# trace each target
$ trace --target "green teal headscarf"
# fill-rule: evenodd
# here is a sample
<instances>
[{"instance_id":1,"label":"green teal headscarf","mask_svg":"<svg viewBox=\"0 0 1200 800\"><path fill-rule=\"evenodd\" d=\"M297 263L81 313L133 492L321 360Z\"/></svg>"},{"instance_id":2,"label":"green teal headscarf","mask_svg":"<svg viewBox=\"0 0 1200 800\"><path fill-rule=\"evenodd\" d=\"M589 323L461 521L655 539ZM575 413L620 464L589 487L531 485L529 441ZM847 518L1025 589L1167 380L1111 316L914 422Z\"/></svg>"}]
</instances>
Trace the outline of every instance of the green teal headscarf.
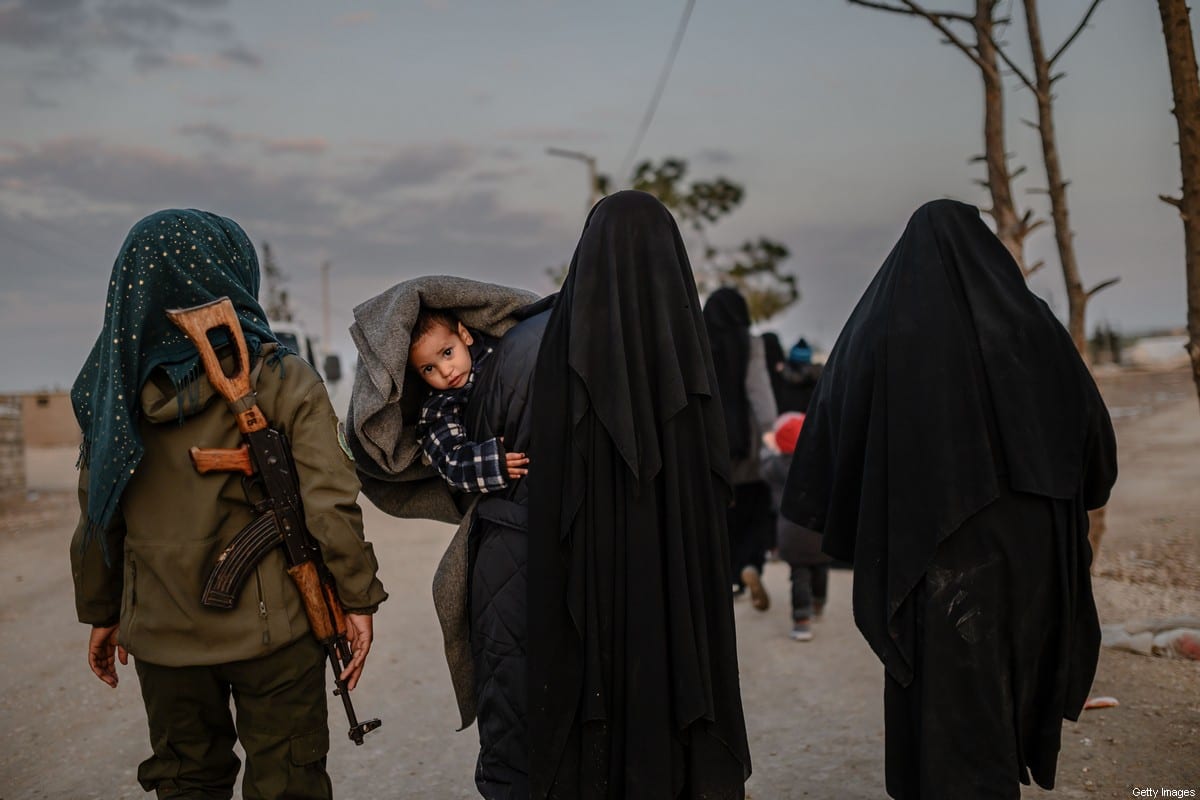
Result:
<instances>
[{"instance_id":1,"label":"green teal headscarf","mask_svg":"<svg viewBox=\"0 0 1200 800\"><path fill-rule=\"evenodd\" d=\"M145 217L130 230L112 269L102 330L71 391L72 404L83 435L80 464L89 468L87 524L82 547L100 537L106 561L109 557L106 532L117 508L119 501L144 452L138 426L141 413L140 390L154 370L162 368L178 391L181 420L185 412L185 393L202 372L197 349L165 315L165 309L190 307L228 296L235 307L253 362L264 343L276 341L257 298L260 284L259 264L253 245L241 227L229 219L204 211L171 209Z\"/></svg>"}]
</instances>

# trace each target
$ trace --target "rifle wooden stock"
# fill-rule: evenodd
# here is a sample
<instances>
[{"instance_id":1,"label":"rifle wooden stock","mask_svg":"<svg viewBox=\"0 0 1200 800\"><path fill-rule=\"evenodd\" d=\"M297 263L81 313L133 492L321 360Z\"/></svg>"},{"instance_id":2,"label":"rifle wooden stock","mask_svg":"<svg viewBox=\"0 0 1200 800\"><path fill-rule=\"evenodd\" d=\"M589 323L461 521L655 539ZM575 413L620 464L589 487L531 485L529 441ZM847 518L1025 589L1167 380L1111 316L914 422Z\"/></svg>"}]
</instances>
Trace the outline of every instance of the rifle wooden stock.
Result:
<instances>
[{"instance_id":1,"label":"rifle wooden stock","mask_svg":"<svg viewBox=\"0 0 1200 800\"><path fill-rule=\"evenodd\" d=\"M324 643L347 633L346 622L339 598L335 595L331 586L322 582L314 561L290 567L288 571L300 592L315 638Z\"/></svg>"},{"instance_id":2,"label":"rifle wooden stock","mask_svg":"<svg viewBox=\"0 0 1200 800\"><path fill-rule=\"evenodd\" d=\"M197 473L206 474L210 472L239 472L248 476L253 475L255 471L250 455L248 445L243 444L240 448L232 449L206 448L190 447L189 454Z\"/></svg>"},{"instance_id":3,"label":"rifle wooden stock","mask_svg":"<svg viewBox=\"0 0 1200 800\"><path fill-rule=\"evenodd\" d=\"M253 404L253 392L250 384L248 351L239 321L231 301L226 296L206 304L186 309L171 309L166 311L168 318L183 331L198 349L205 371L212 385L230 405L241 403L250 406L244 410L235 412L239 429L243 434L267 428L268 423L257 406ZM226 375L207 334L214 330L225 330L234 344L235 372L231 375Z\"/></svg>"}]
</instances>

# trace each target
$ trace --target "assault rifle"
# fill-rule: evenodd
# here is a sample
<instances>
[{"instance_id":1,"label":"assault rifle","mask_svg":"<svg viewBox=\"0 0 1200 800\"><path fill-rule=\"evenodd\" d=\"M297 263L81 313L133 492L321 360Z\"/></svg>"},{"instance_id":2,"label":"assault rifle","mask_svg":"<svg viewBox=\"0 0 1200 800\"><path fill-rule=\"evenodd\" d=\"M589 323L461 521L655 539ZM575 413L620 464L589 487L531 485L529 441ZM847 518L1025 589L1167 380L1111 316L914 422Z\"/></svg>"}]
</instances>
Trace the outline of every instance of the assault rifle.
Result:
<instances>
[{"instance_id":1,"label":"assault rifle","mask_svg":"<svg viewBox=\"0 0 1200 800\"><path fill-rule=\"evenodd\" d=\"M346 684L340 676L352 658L347 635L345 612L336 593L334 582L322 559L319 545L306 527L295 466L286 437L270 426L258 405L250 384L248 352L242 330L230 299L224 297L194 308L167 310L168 317L196 345L209 380L233 410L245 443L235 449L190 449L190 457L197 471L203 474L214 471L241 472L247 499L254 506L255 516L220 555L203 591L202 604L213 608L231 610L246 579L262 558L275 547L283 546L290 574L300 593L312 633L326 651L334 672L335 696L341 696L350 724L348 737L360 746L366 734L382 725L379 718L358 722ZM223 332L233 345L235 364L233 375L226 375L209 338L210 334Z\"/></svg>"}]
</instances>

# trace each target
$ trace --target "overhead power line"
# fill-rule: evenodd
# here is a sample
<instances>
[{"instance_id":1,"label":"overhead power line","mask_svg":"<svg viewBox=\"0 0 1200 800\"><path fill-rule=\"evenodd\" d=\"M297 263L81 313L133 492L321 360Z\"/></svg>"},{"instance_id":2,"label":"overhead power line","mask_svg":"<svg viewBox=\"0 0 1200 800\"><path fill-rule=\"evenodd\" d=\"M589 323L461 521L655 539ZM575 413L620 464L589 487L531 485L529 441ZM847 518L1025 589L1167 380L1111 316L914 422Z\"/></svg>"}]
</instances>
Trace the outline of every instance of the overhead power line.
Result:
<instances>
[{"instance_id":1,"label":"overhead power line","mask_svg":"<svg viewBox=\"0 0 1200 800\"><path fill-rule=\"evenodd\" d=\"M621 170L617 177L621 182L626 183L643 139L649 128L664 90L681 44L696 0L687 0L681 19L664 66L646 112L623 162Z\"/></svg>"}]
</instances>

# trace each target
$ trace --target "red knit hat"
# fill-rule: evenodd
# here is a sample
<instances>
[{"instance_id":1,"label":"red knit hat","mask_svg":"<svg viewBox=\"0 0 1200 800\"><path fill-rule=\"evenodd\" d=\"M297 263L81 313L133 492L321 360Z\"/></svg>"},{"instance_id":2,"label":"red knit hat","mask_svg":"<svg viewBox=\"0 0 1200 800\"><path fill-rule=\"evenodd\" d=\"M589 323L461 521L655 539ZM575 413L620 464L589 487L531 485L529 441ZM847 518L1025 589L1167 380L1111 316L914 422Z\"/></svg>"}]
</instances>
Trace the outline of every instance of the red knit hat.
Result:
<instances>
[{"instance_id":1,"label":"red knit hat","mask_svg":"<svg viewBox=\"0 0 1200 800\"><path fill-rule=\"evenodd\" d=\"M782 454L789 455L793 453L806 415L799 412L788 412L779 416L774 425L774 431L776 444Z\"/></svg>"}]
</instances>

